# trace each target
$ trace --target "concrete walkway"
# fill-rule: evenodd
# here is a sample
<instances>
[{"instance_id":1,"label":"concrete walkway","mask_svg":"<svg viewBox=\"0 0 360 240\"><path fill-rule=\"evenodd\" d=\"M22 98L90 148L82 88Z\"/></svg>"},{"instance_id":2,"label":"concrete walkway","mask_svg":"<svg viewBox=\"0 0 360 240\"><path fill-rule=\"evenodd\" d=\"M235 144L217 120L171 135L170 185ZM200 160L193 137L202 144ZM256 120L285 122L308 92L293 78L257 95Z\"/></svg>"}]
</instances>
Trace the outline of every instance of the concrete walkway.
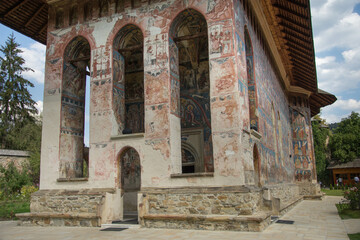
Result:
<instances>
[{"instance_id":1,"label":"concrete walkway","mask_svg":"<svg viewBox=\"0 0 360 240\"><path fill-rule=\"evenodd\" d=\"M302 239L303 240L308 240L312 239L317 240L337 240L348 239L345 225L338 215L335 204L340 201L341 197L325 197L323 201L309 200L304 200L280 219L296 221L292 225L275 223L271 225L263 232L259 233L208 231L184 230L150 229L129 229L118 232L101 231L97 228L59 227L27 227L17 226L16 222L0 222L0 240L16 240L21 239L28 240L32 239L41 240L65 240L72 239L83 240L102 239L100 240L127 239L158 239L162 240L176 239L209 240L213 239L224 240L233 240L237 239L250 240L258 239L261 240L269 239L283 240L287 239L292 240ZM360 232L360 220L357 220L350 224Z\"/></svg>"}]
</instances>

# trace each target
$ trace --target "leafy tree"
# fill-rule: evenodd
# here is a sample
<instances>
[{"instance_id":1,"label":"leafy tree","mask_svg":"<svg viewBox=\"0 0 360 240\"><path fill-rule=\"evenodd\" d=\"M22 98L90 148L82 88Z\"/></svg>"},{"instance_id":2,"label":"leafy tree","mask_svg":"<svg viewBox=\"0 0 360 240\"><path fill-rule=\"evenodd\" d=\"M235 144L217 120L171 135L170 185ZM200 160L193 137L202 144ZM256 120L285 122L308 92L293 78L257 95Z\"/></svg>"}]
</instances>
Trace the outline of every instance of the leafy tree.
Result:
<instances>
[{"instance_id":1,"label":"leafy tree","mask_svg":"<svg viewBox=\"0 0 360 240\"><path fill-rule=\"evenodd\" d=\"M316 165L318 180L322 181L324 183L328 184L329 182L329 173L326 169L329 163L328 158L329 160L329 150L328 143L330 135L330 131L326 125L325 124L325 120L321 119L317 114L313 119L312 123L312 127L314 143L315 157L316 161Z\"/></svg>"},{"instance_id":2,"label":"leafy tree","mask_svg":"<svg viewBox=\"0 0 360 240\"><path fill-rule=\"evenodd\" d=\"M29 165L24 167L31 171L26 172L35 184L39 182L40 168L41 131L42 125L41 118L36 117L37 111L35 107L35 102L31 97L28 88L34 86L31 82L23 78L22 73L28 71L33 71L29 68L24 67L25 60L20 55L22 51L18 47L20 45L15 42L15 38L12 33L7 40L4 46L0 47L0 79L0 148L3 148L30 151ZM15 173L9 170L11 173Z\"/></svg>"},{"instance_id":3,"label":"leafy tree","mask_svg":"<svg viewBox=\"0 0 360 240\"><path fill-rule=\"evenodd\" d=\"M338 126L334 131L333 137L331 139L330 144L331 148L332 158L336 160L340 163L343 163L353 161L355 158L360 157L360 117L359 113L352 112L349 117L342 119Z\"/></svg>"},{"instance_id":4,"label":"leafy tree","mask_svg":"<svg viewBox=\"0 0 360 240\"><path fill-rule=\"evenodd\" d=\"M4 57L0 57L0 136L0 146L3 148L11 148L11 142L8 138L10 132L14 129L18 129L24 126L30 122L34 122L34 116L37 112L35 106L35 102L32 98L27 88L35 86L31 82L23 78L22 73L28 71L33 71L29 68L24 67L25 60L19 55L22 51L18 48L19 44L15 42L15 38L13 34L7 38L5 45L0 47L0 51Z\"/></svg>"}]
</instances>

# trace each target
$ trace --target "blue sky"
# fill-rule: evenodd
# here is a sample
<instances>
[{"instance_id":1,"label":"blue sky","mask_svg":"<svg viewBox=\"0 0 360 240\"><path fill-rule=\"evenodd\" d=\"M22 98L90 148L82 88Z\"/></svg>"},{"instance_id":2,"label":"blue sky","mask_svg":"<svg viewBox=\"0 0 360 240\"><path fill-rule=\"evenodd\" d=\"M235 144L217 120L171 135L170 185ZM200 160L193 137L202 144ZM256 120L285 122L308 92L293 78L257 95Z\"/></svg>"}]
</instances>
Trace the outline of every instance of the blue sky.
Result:
<instances>
[{"instance_id":1,"label":"blue sky","mask_svg":"<svg viewBox=\"0 0 360 240\"><path fill-rule=\"evenodd\" d=\"M333 105L323 108L321 113L321 117L326 119L327 123L339 122L342 118L346 117L353 111L360 113L360 0L311 0L312 21L316 58L318 85L321 89L336 95L338 99ZM0 45L4 45L8 36L13 32L24 53L23 56L28 66L36 71L23 74L36 85L30 91L34 99L38 104L38 108L42 110L45 55L45 46L0 24Z\"/></svg>"}]
</instances>

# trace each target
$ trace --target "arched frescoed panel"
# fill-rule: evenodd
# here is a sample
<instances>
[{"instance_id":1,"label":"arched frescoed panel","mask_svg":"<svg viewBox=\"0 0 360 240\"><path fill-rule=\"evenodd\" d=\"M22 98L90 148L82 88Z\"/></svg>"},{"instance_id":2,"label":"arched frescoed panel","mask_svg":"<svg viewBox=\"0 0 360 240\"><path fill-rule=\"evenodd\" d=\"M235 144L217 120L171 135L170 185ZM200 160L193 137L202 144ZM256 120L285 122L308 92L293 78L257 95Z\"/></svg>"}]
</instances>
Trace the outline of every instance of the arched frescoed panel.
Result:
<instances>
[{"instance_id":1,"label":"arched frescoed panel","mask_svg":"<svg viewBox=\"0 0 360 240\"><path fill-rule=\"evenodd\" d=\"M249 108L250 124L250 128L255 130L258 131L259 127L258 119L257 114L257 97L255 73L254 59L253 50L251 39L247 28L245 26L244 36L245 34L245 44L246 58L247 76L248 90Z\"/></svg>"},{"instance_id":2,"label":"arched frescoed panel","mask_svg":"<svg viewBox=\"0 0 360 240\"><path fill-rule=\"evenodd\" d=\"M194 168L194 172L213 171L213 157L211 127L210 100L209 57L207 23L203 15L192 9L186 9L175 18L171 26L169 39L171 83L171 113L181 118L181 135L182 143L191 145L202 159Z\"/></svg>"},{"instance_id":3,"label":"arched frescoed panel","mask_svg":"<svg viewBox=\"0 0 360 240\"><path fill-rule=\"evenodd\" d=\"M120 155L120 172L119 170L120 187L123 193L123 206L125 212L132 212L137 211L137 194L141 187L141 166L140 157L138 153L135 149L131 147L126 147L128 148L124 149Z\"/></svg>"},{"instance_id":4,"label":"arched frescoed panel","mask_svg":"<svg viewBox=\"0 0 360 240\"><path fill-rule=\"evenodd\" d=\"M144 132L144 74L143 51L143 35L140 29L134 25L127 25L122 28L116 36L113 43L113 108L115 120L113 128L113 135L124 134L139 133Z\"/></svg>"},{"instance_id":5,"label":"arched frescoed panel","mask_svg":"<svg viewBox=\"0 0 360 240\"><path fill-rule=\"evenodd\" d=\"M87 68L89 68L90 54L90 46L87 40L83 37L80 36L73 39L67 46L64 53L63 75L62 84L61 113L60 155L60 178L78 178L84 176L83 170L84 156L84 125L86 82Z\"/></svg>"}]
</instances>

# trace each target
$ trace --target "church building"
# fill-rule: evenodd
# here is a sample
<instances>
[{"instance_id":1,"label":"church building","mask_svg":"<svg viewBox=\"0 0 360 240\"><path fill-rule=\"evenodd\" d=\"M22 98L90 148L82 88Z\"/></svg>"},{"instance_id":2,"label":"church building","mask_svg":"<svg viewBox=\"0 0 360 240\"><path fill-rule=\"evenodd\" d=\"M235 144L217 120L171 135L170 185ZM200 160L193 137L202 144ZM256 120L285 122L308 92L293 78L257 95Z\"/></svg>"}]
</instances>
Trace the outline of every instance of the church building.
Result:
<instances>
[{"instance_id":1,"label":"church building","mask_svg":"<svg viewBox=\"0 0 360 240\"><path fill-rule=\"evenodd\" d=\"M320 188L317 182L311 119L321 108L336 101L336 97L318 89L309 0L33 0L0 0L0 22L47 45L45 75L40 190L31 196L31 213L19 214L22 224L61 226L98 226L123 219L126 214L135 215L141 227L245 231L261 231L271 223L271 216L279 216L303 199L321 198Z\"/></svg>"}]
</instances>

